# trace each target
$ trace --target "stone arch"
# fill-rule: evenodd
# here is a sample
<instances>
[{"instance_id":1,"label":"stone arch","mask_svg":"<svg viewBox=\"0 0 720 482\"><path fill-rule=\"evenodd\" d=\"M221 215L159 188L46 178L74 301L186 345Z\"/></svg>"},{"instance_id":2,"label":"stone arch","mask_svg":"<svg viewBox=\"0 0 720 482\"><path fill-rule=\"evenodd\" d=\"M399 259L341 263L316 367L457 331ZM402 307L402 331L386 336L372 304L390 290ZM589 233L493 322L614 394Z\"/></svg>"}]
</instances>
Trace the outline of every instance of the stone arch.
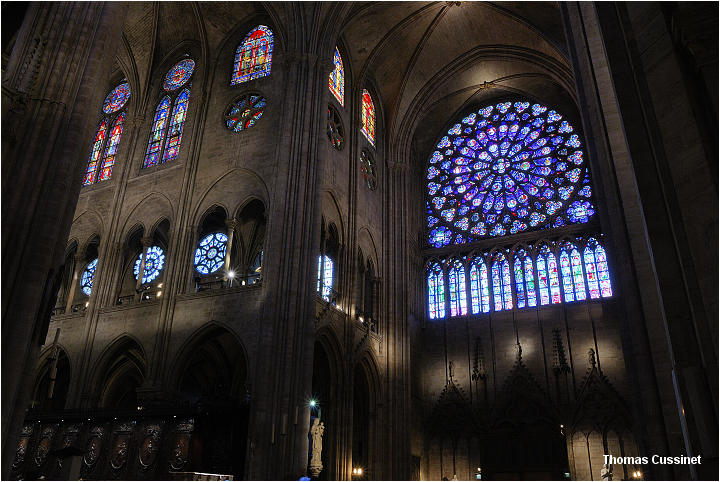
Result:
<instances>
[{"instance_id":1,"label":"stone arch","mask_svg":"<svg viewBox=\"0 0 720 482\"><path fill-rule=\"evenodd\" d=\"M352 461L353 468L362 466L366 480L377 480L381 478L378 469L382 454L381 432L379 423L381 415L378 408L382 399L381 392L381 380L376 359L372 351L368 349L363 354L353 368L353 408Z\"/></svg>"},{"instance_id":2,"label":"stone arch","mask_svg":"<svg viewBox=\"0 0 720 482\"><path fill-rule=\"evenodd\" d=\"M345 234L345 225L344 220L340 206L337 200L337 196L330 190L326 190L322 196L322 216L326 230L331 224L335 224L338 231L339 238L338 241L342 246L344 244Z\"/></svg>"},{"instance_id":3,"label":"stone arch","mask_svg":"<svg viewBox=\"0 0 720 482\"><path fill-rule=\"evenodd\" d=\"M243 168L235 168L221 175L207 186L199 196L194 213L193 219L199 219L201 213L205 212L212 206L217 204L223 206L227 213L237 214L241 206L247 203L252 199L257 198L267 207L269 198L267 185L257 173L251 170Z\"/></svg>"},{"instance_id":4,"label":"stone arch","mask_svg":"<svg viewBox=\"0 0 720 482\"><path fill-rule=\"evenodd\" d=\"M30 404L31 408L59 410L65 409L72 372L71 362L66 348L58 342L55 346L51 345L44 349L40 356L37 366L32 398ZM52 391L52 398L48 397Z\"/></svg>"},{"instance_id":5,"label":"stone arch","mask_svg":"<svg viewBox=\"0 0 720 482\"><path fill-rule=\"evenodd\" d=\"M95 361L94 366L96 367L93 374L89 379L91 383L89 387L91 406L102 408L135 408L138 400L135 390L141 386L148 371L147 358L142 345L134 336L125 333L115 338Z\"/></svg>"},{"instance_id":6,"label":"stone arch","mask_svg":"<svg viewBox=\"0 0 720 482\"><path fill-rule=\"evenodd\" d=\"M162 221L163 218L167 218L172 225L175 219L173 205L169 198L165 194L158 192L150 193L128 210L124 218L124 222L119 223L122 227L120 239L126 239L128 236L138 225L143 227L144 233L151 234L153 228L146 228ZM150 221L155 219L155 222Z\"/></svg>"},{"instance_id":7,"label":"stone arch","mask_svg":"<svg viewBox=\"0 0 720 482\"><path fill-rule=\"evenodd\" d=\"M183 378L188 376L188 365L192 363L194 357L198 357L198 350L208 348L203 346L220 337L225 339L218 343L215 347L225 349L224 356L233 358L227 358L229 368L233 371L228 388L229 392L234 398L241 399L245 397L245 385L248 378L248 361L247 352L243 342L232 329L217 321L210 321L189 335L178 350L173 362L168 378L172 390L182 392L183 384ZM231 346L235 349L236 353L228 353L226 349ZM223 361L220 357L208 361Z\"/></svg>"}]
</instances>

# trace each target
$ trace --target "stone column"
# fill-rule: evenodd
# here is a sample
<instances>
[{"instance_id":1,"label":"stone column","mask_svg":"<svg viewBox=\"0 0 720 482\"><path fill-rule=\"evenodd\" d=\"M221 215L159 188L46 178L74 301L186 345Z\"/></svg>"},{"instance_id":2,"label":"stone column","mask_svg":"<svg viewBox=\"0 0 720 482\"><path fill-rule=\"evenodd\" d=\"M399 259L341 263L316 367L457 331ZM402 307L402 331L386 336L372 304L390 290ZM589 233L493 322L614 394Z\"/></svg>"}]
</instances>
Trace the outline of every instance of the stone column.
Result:
<instances>
[{"instance_id":1,"label":"stone column","mask_svg":"<svg viewBox=\"0 0 720 482\"><path fill-rule=\"evenodd\" d=\"M148 249L152 246L153 240L151 237L143 237L141 240L142 248L141 261L139 269L138 276L136 283L136 289L135 300L136 302L141 301L142 294L140 290L143 284L142 282L144 275L147 253Z\"/></svg>"},{"instance_id":2,"label":"stone column","mask_svg":"<svg viewBox=\"0 0 720 482\"><path fill-rule=\"evenodd\" d=\"M12 246L16 255L4 257L2 263L3 294L2 305L2 363L3 367L2 428L2 477L7 478L31 389L40 344L44 341L59 278L57 273L61 264L87 158L87 151L97 118L97 106L101 105L105 91L105 83L111 71L127 9L126 3L67 2L63 3L31 3L2 78L3 115L2 212L2 250L9 253Z\"/></svg>"},{"instance_id":3,"label":"stone column","mask_svg":"<svg viewBox=\"0 0 720 482\"><path fill-rule=\"evenodd\" d=\"M66 308L65 313L70 313L74 299L74 295L77 287L77 282L81 271L84 267L86 262L85 255L84 253L78 252L75 257L75 266L73 271L73 275L68 294Z\"/></svg>"},{"instance_id":4,"label":"stone column","mask_svg":"<svg viewBox=\"0 0 720 482\"><path fill-rule=\"evenodd\" d=\"M226 253L224 263L224 277L225 281L228 281L227 273L229 272L231 265L231 252L233 244L234 235L234 231L237 225L237 220L233 219L227 219L226 221L228 241L226 247ZM237 273L234 274L237 276Z\"/></svg>"}]
</instances>

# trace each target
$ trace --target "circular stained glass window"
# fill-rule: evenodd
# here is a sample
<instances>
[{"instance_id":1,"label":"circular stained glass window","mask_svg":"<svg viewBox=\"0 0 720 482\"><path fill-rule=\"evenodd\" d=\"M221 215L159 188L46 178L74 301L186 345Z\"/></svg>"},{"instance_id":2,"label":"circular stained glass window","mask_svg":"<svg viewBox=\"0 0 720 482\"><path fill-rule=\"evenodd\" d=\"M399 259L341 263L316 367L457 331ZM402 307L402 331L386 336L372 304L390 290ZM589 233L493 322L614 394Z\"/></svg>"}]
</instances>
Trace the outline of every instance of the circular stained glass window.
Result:
<instances>
[{"instance_id":1,"label":"circular stained glass window","mask_svg":"<svg viewBox=\"0 0 720 482\"><path fill-rule=\"evenodd\" d=\"M164 266L165 257L164 252L159 246L152 246L147 249L144 272L142 280L143 284L149 283L158 277ZM138 276L142 259L142 252L136 260L133 271L136 281Z\"/></svg>"},{"instance_id":2,"label":"circular stained glass window","mask_svg":"<svg viewBox=\"0 0 720 482\"><path fill-rule=\"evenodd\" d=\"M374 191L377 186L376 173L375 166L375 162L371 154L367 150L363 150L360 155L361 171L364 180L369 189Z\"/></svg>"},{"instance_id":3,"label":"circular stained glass window","mask_svg":"<svg viewBox=\"0 0 720 482\"><path fill-rule=\"evenodd\" d=\"M263 114L266 104L266 100L259 94L245 94L234 101L228 108L224 117L225 123L228 129L235 132L239 132L252 127Z\"/></svg>"},{"instance_id":4,"label":"circular stained glass window","mask_svg":"<svg viewBox=\"0 0 720 482\"><path fill-rule=\"evenodd\" d=\"M198 247L195 252L194 263L196 270L202 274L210 274L218 270L223 266L225 257L228 238L224 233L218 232L205 236L200 242Z\"/></svg>"},{"instance_id":5,"label":"circular stained glass window","mask_svg":"<svg viewBox=\"0 0 720 482\"><path fill-rule=\"evenodd\" d=\"M96 269L98 261L98 259L96 258L88 264L83 272L81 279L81 290L85 295L90 296L94 279Z\"/></svg>"},{"instance_id":6,"label":"circular stained glass window","mask_svg":"<svg viewBox=\"0 0 720 482\"><path fill-rule=\"evenodd\" d=\"M168 92L176 90L185 84L190 78L193 72L195 63L192 59L184 59L171 68L166 75L163 85L163 88Z\"/></svg>"},{"instance_id":7,"label":"circular stained glass window","mask_svg":"<svg viewBox=\"0 0 720 482\"><path fill-rule=\"evenodd\" d=\"M328 106L327 132L328 138L329 138L333 147L338 150L341 150L344 142L344 130L340 116L332 106Z\"/></svg>"},{"instance_id":8,"label":"circular stained glass window","mask_svg":"<svg viewBox=\"0 0 720 482\"><path fill-rule=\"evenodd\" d=\"M103 111L107 114L111 114L121 109L127 102L130 96L130 90L129 83L126 82L119 85L109 93L104 102L103 107Z\"/></svg>"},{"instance_id":9,"label":"circular stained glass window","mask_svg":"<svg viewBox=\"0 0 720 482\"><path fill-rule=\"evenodd\" d=\"M591 202L591 186L579 136L571 125L555 111L541 105L527 102L503 102L472 113L453 126L438 144L430 159L427 171L427 219L430 245L439 247L450 244L461 244L484 238L587 222L594 214L595 210Z\"/></svg>"}]
</instances>

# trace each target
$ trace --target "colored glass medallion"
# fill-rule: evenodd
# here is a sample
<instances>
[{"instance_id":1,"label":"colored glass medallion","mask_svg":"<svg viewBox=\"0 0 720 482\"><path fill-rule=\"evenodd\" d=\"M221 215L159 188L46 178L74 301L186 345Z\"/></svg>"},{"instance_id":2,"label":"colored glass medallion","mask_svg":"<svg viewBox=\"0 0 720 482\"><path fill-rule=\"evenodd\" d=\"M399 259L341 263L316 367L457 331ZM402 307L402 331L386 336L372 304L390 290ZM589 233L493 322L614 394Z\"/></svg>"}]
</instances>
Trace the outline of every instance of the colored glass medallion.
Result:
<instances>
[{"instance_id":1,"label":"colored glass medallion","mask_svg":"<svg viewBox=\"0 0 720 482\"><path fill-rule=\"evenodd\" d=\"M327 134L333 147L338 150L342 149L344 141L344 128L340 117L336 110L330 105L328 109L327 130Z\"/></svg>"},{"instance_id":2,"label":"colored glass medallion","mask_svg":"<svg viewBox=\"0 0 720 482\"><path fill-rule=\"evenodd\" d=\"M115 113L124 107L130 97L130 85L126 82L119 85L109 93L104 102L103 107L103 112L107 114Z\"/></svg>"},{"instance_id":3,"label":"colored glass medallion","mask_svg":"<svg viewBox=\"0 0 720 482\"><path fill-rule=\"evenodd\" d=\"M146 284L151 282L157 278L164 267L165 257L164 251L158 246L151 246L147 250L142 280L142 284ZM138 257L134 265L133 271L136 281L138 278L142 261L142 252Z\"/></svg>"},{"instance_id":4,"label":"colored glass medallion","mask_svg":"<svg viewBox=\"0 0 720 482\"><path fill-rule=\"evenodd\" d=\"M179 62L169 70L165 77L163 87L165 91L170 92L174 91L183 86L190 78L194 70L195 64L194 60L190 59L184 59Z\"/></svg>"},{"instance_id":5,"label":"colored glass medallion","mask_svg":"<svg viewBox=\"0 0 720 482\"><path fill-rule=\"evenodd\" d=\"M226 111L225 118L225 123L228 129L234 132L239 132L247 129L253 126L262 116L266 105L266 99L259 94L245 94L233 102Z\"/></svg>"}]
</instances>

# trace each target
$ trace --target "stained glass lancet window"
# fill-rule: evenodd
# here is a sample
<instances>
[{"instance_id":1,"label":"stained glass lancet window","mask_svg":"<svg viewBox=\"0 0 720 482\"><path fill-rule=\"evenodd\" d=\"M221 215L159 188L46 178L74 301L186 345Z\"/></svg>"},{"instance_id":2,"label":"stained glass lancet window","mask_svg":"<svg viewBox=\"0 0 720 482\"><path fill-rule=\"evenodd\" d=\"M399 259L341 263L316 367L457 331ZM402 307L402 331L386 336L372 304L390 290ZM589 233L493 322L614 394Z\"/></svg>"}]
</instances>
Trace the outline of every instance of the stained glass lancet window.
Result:
<instances>
[{"instance_id":1,"label":"stained glass lancet window","mask_svg":"<svg viewBox=\"0 0 720 482\"><path fill-rule=\"evenodd\" d=\"M98 261L97 257L88 264L83 272L81 279L81 290L85 295L90 296L92 292L92 288Z\"/></svg>"},{"instance_id":2,"label":"stained glass lancet window","mask_svg":"<svg viewBox=\"0 0 720 482\"><path fill-rule=\"evenodd\" d=\"M558 113L544 106L527 102L506 102L488 106L473 112L456 123L439 142L429 161L427 173L427 215L429 244L438 247L449 244L461 244L485 238L587 222L594 216L595 210L591 200L591 187L580 139L573 126Z\"/></svg>"},{"instance_id":3,"label":"stained glass lancet window","mask_svg":"<svg viewBox=\"0 0 720 482\"><path fill-rule=\"evenodd\" d=\"M213 273L220 269L224 264L228 236L220 232L206 235L200 242L195 252L194 262L195 268L198 272L205 275Z\"/></svg>"},{"instance_id":4,"label":"stained glass lancet window","mask_svg":"<svg viewBox=\"0 0 720 482\"><path fill-rule=\"evenodd\" d=\"M445 302L445 291L443 270L439 264L435 263L429 267L427 272L428 290L428 302L430 319L440 319L444 318L446 313Z\"/></svg>"},{"instance_id":5,"label":"stained glass lancet window","mask_svg":"<svg viewBox=\"0 0 720 482\"><path fill-rule=\"evenodd\" d=\"M176 99L174 104L173 113L170 121L170 125L168 130L167 141L163 158L163 162L167 162L176 159L179 153L180 144L182 137L182 132L186 116L187 108L189 100L189 91L185 88Z\"/></svg>"},{"instance_id":6,"label":"stained glass lancet window","mask_svg":"<svg viewBox=\"0 0 720 482\"><path fill-rule=\"evenodd\" d=\"M88 185L93 183L110 179L115 161L115 157L122 134L126 113L122 111L130 97L130 88L128 82L123 82L112 90L105 99L102 110L105 115L98 128L91 150L85 175L83 179L83 185ZM109 136L107 128L112 125Z\"/></svg>"},{"instance_id":7,"label":"stained glass lancet window","mask_svg":"<svg viewBox=\"0 0 720 482\"><path fill-rule=\"evenodd\" d=\"M524 278L524 269L523 262L526 258L525 251L522 249L515 253L515 259L513 263L514 274L516 290L517 306L519 308L524 308L526 305L526 294Z\"/></svg>"},{"instance_id":8,"label":"stained glass lancet window","mask_svg":"<svg viewBox=\"0 0 720 482\"><path fill-rule=\"evenodd\" d=\"M120 139L122 135L125 119L125 113L121 113L116 119L111 131L106 151L100 171L99 181L110 179L112 174L112 170L115 163L115 157Z\"/></svg>"},{"instance_id":9,"label":"stained glass lancet window","mask_svg":"<svg viewBox=\"0 0 720 482\"><path fill-rule=\"evenodd\" d=\"M593 266L595 273L596 279L595 283L599 285L600 294L603 298L612 296L612 290L605 250L596 240L591 238L589 241L584 253L586 271L588 274L588 283L590 286L590 269L589 264ZM591 252L591 256L587 255ZM598 296L591 296L594 298Z\"/></svg>"},{"instance_id":10,"label":"stained glass lancet window","mask_svg":"<svg viewBox=\"0 0 720 482\"><path fill-rule=\"evenodd\" d=\"M325 301L330 302L333 283L333 272L334 264L332 259L326 255L321 255L318 259L318 277L317 290Z\"/></svg>"},{"instance_id":11,"label":"stained glass lancet window","mask_svg":"<svg viewBox=\"0 0 720 482\"><path fill-rule=\"evenodd\" d=\"M234 66L231 81L231 85L235 85L250 80L270 75L273 49L273 33L267 26L259 25L249 32L242 43L237 47L234 62Z\"/></svg>"},{"instance_id":12,"label":"stained glass lancet window","mask_svg":"<svg viewBox=\"0 0 720 482\"><path fill-rule=\"evenodd\" d=\"M449 271L449 280L450 308L451 316L461 316L467 314L466 288L465 269L462 263L457 259L452 265Z\"/></svg>"},{"instance_id":13,"label":"stained glass lancet window","mask_svg":"<svg viewBox=\"0 0 720 482\"><path fill-rule=\"evenodd\" d=\"M362 121L361 132L374 147L375 144L375 111L372 99L369 93L366 89L363 89L361 101L362 105L361 107Z\"/></svg>"},{"instance_id":14,"label":"stained glass lancet window","mask_svg":"<svg viewBox=\"0 0 720 482\"><path fill-rule=\"evenodd\" d=\"M100 124L96 132L95 139L88 162L88 166L86 172L83 182L84 185L92 184L96 181L97 169L102 151L102 147L106 136L108 120L104 119Z\"/></svg>"},{"instance_id":15,"label":"stained glass lancet window","mask_svg":"<svg viewBox=\"0 0 720 482\"><path fill-rule=\"evenodd\" d=\"M333 61L334 67L333 71L329 74L329 89L340 104L342 106L344 106L344 79L345 81L343 62L338 48L336 46L334 53Z\"/></svg>"},{"instance_id":16,"label":"stained glass lancet window","mask_svg":"<svg viewBox=\"0 0 720 482\"><path fill-rule=\"evenodd\" d=\"M170 98L166 96L159 103L155 113L153 125L143 167L144 168L150 167L158 164L159 162L163 139L165 131L170 108Z\"/></svg>"}]
</instances>

